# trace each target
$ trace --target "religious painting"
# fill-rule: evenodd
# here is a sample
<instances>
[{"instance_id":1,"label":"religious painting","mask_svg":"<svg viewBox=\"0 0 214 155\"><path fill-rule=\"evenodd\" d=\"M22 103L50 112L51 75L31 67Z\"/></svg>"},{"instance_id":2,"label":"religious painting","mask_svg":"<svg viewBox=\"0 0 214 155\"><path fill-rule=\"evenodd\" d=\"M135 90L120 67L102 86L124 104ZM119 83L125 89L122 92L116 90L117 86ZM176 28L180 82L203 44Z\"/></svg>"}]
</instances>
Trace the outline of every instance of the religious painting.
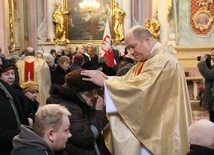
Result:
<instances>
[{"instance_id":1,"label":"religious painting","mask_svg":"<svg viewBox=\"0 0 214 155\"><path fill-rule=\"evenodd\" d=\"M214 13L213 15L214 4L213 6L214 1L212 0L191 0L191 17L192 19L191 24L194 31L198 34L203 35L208 34L211 29L211 28L213 24L214 16L213 18Z\"/></svg>"},{"instance_id":2,"label":"religious painting","mask_svg":"<svg viewBox=\"0 0 214 155\"><path fill-rule=\"evenodd\" d=\"M83 0L69 0L67 1L69 10L68 21L68 39L72 42L70 43L75 43L96 42L100 42L102 41L105 28L105 24L107 19L109 20L109 25L111 30L111 18L112 12L113 0L97 0L100 4L98 12L94 13L95 12L81 12L79 5Z\"/></svg>"},{"instance_id":3,"label":"religious painting","mask_svg":"<svg viewBox=\"0 0 214 155\"><path fill-rule=\"evenodd\" d=\"M213 18L209 11L203 8L201 8L201 9L197 11L195 15L193 16L193 20L195 28L201 30L199 31L203 31L207 29L212 26L211 24L213 20Z\"/></svg>"}]
</instances>

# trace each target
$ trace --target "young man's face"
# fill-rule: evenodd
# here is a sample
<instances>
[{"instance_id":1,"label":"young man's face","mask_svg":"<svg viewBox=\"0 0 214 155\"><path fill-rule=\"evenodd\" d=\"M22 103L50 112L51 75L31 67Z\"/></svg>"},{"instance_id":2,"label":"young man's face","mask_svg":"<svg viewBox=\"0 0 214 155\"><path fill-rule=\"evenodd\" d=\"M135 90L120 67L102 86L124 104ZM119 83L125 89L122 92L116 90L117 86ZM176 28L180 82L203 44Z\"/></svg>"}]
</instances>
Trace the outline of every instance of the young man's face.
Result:
<instances>
[{"instance_id":1,"label":"young man's face","mask_svg":"<svg viewBox=\"0 0 214 155\"><path fill-rule=\"evenodd\" d=\"M68 116L64 115L63 116L62 123L58 129L59 130L54 130L53 132L53 136L52 134L54 141L53 139L52 148L54 151L59 151L65 148L66 147L66 143L69 137L70 138L72 136L69 130L70 124L70 122Z\"/></svg>"}]
</instances>

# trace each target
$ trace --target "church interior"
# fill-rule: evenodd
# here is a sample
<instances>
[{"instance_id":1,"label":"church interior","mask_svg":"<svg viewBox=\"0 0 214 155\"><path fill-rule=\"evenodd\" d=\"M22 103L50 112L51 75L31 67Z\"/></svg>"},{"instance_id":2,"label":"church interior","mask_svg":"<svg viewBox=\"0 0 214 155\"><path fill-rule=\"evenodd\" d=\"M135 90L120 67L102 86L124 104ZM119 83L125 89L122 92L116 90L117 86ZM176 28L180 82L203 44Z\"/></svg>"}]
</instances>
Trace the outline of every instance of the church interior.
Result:
<instances>
[{"instance_id":1,"label":"church interior","mask_svg":"<svg viewBox=\"0 0 214 155\"><path fill-rule=\"evenodd\" d=\"M78 45L85 45L88 43L93 43L97 53L100 57L102 53L102 42L104 33L108 33L111 36L114 48L119 50L122 56L125 46L124 38L119 38L114 30L115 21L113 19L115 8L115 3L124 12L122 22L122 26L123 32L120 32L124 37L129 29L135 25L141 25L149 29L157 40L164 45L173 45L177 57L184 69L188 86L193 113L195 120L202 118L208 118L207 112L201 109L199 95L200 89L204 84L204 80L197 68L197 56L202 56L209 53L214 46L214 2L207 0L148 0L94 0L93 5L89 7L85 6L84 0L0 0L0 17L2 21L0 24L1 39L0 46L4 55L8 58L15 54L21 54L24 49L30 46L37 50L42 50L49 53L51 49L60 50L69 47L74 49ZM57 25L53 19L53 15L56 7L61 7L63 15L63 33L56 31ZM109 26L109 32L105 29ZM100 4L97 7L96 1Z\"/></svg>"}]
</instances>

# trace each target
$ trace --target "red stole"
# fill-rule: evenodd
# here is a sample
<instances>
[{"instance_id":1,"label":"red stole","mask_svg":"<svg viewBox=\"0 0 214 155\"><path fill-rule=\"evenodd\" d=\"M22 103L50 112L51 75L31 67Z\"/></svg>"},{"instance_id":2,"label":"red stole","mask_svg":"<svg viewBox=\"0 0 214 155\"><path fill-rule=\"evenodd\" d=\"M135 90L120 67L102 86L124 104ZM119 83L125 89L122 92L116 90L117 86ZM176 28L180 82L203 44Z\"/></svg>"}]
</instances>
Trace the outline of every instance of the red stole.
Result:
<instances>
[{"instance_id":1,"label":"red stole","mask_svg":"<svg viewBox=\"0 0 214 155\"><path fill-rule=\"evenodd\" d=\"M141 73L143 66L145 62L141 62L141 63L137 71L136 75L139 75Z\"/></svg>"},{"instance_id":2,"label":"red stole","mask_svg":"<svg viewBox=\"0 0 214 155\"><path fill-rule=\"evenodd\" d=\"M24 80L25 82L30 81L34 81L34 62L29 63L25 61L24 67L25 65L24 69L25 67L24 76Z\"/></svg>"}]
</instances>

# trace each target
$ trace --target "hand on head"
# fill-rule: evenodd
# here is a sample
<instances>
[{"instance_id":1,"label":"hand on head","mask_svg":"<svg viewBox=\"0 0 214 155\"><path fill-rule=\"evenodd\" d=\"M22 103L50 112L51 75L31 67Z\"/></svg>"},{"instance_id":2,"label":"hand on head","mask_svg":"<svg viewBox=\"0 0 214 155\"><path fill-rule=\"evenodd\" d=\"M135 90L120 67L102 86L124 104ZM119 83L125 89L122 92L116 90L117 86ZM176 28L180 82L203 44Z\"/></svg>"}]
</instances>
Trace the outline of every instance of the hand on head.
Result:
<instances>
[{"instance_id":1,"label":"hand on head","mask_svg":"<svg viewBox=\"0 0 214 155\"><path fill-rule=\"evenodd\" d=\"M102 87L104 86L104 82L106 78L107 80L107 76L102 72L98 70L83 70L81 73L81 75L87 76L90 78L83 78L83 80L92 82L97 85Z\"/></svg>"}]
</instances>

